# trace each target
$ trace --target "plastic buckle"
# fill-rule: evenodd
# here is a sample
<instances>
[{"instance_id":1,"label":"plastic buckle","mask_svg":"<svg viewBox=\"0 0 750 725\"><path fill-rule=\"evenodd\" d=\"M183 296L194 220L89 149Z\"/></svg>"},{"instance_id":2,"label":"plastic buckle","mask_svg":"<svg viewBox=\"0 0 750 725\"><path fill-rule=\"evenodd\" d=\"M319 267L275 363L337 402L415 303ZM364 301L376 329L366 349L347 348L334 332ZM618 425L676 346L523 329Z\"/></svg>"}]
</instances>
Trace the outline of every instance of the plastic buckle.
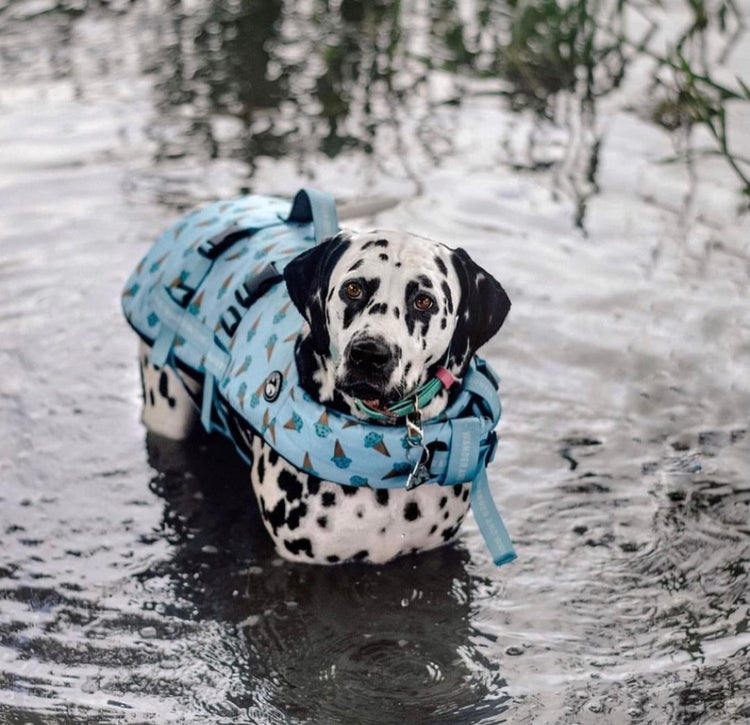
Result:
<instances>
[{"instance_id":1,"label":"plastic buckle","mask_svg":"<svg viewBox=\"0 0 750 725\"><path fill-rule=\"evenodd\" d=\"M488 448L487 452L485 456L485 466L487 466L494 461L497 450L499 440L496 431L492 429L487 437L487 442Z\"/></svg>"}]
</instances>

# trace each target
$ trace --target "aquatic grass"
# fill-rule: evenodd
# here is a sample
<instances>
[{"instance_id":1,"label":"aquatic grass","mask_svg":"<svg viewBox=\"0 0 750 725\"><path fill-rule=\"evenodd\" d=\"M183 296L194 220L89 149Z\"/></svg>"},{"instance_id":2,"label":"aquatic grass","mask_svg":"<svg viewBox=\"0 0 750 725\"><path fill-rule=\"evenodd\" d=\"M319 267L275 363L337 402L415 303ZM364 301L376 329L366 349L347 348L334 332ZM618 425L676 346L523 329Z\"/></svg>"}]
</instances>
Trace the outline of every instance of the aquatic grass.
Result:
<instances>
[{"instance_id":1,"label":"aquatic grass","mask_svg":"<svg viewBox=\"0 0 750 725\"><path fill-rule=\"evenodd\" d=\"M741 165L750 165L750 161L734 153L730 148L727 115L727 103L731 101L750 102L750 87L739 77L735 77L736 87L731 89L711 76L711 59L707 57L705 33L712 27L728 39L718 56L718 62L724 62L745 29L741 14L732 0L722 0L713 6L699 0L685 0L693 14L692 22L677 39L671 51L665 55L652 54L647 48L641 49L656 61L655 82L667 92L654 111L651 119L670 130L684 128L689 131L699 125L707 129L717 147L706 152L721 155L740 181L745 195L750 195L750 178ZM669 86L660 77L659 72L666 69L671 82Z\"/></svg>"},{"instance_id":2,"label":"aquatic grass","mask_svg":"<svg viewBox=\"0 0 750 725\"><path fill-rule=\"evenodd\" d=\"M726 103L731 100L750 102L750 89L740 78L736 78L739 88L734 90L718 83L709 76L697 73L688 61L680 54L676 52L676 60L662 60L663 64L668 65L673 71L673 76L676 87L673 96L661 101L654 112L653 117L656 122L669 129L684 127L689 130L692 126L700 124L709 131L717 146L714 152L724 158L743 185L743 193L750 196L750 178L740 164L750 165L750 159L742 158L730 150Z\"/></svg>"},{"instance_id":3,"label":"aquatic grass","mask_svg":"<svg viewBox=\"0 0 750 725\"><path fill-rule=\"evenodd\" d=\"M570 3L553 0L539 0L535 2L510 1L509 32L508 42L497 48L497 71L512 86L511 99L516 106L530 105L543 113L548 112L550 98L563 91L576 92L585 103L617 87L623 78L626 62L620 44L613 42L603 42L602 27L621 27L622 21L622 8L616 4L609 13L600 0L580 0Z\"/></svg>"},{"instance_id":4,"label":"aquatic grass","mask_svg":"<svg viewBox=\"0 0 750 725\"><path fill-rule=\"evenodd\" d=\"M741 14L733 0L722 0L710 3L703 0L685 0L691 14L691 20L665 53L657 53L651 47L658 25L649 18L649 11L662 6L659 0L640 2L593 0L507 0L501 15L506 32L498 34L493 71L509 86L499 93L506 96L515 110L531 109L544 118L556 122L556 99L561 95L578 99L581 113L593 108L595 100L619 88L630 62L641 56L654 60L653 86L661 88L662 97L651 114L651 120L671 131L701 126L707 129L716 144L709 152L721 155L741 182L744 193L750 194L750 179L743 165L750 162L734 153L729 142L727 103L731 101L750 102L750 87L740 78L736 78L737 87L731 88L712 77L711 67L723 63L745 30ZM646 29L639 38L633 38L626 21L626 11L637 11L646 21ZM716 57L709 57L707 34L711 30L727 40ZM588 168L595 168L596 160L592 155ZM591 154L595 152L597 140L593 140Z\"/></svg>"}]
</instances>

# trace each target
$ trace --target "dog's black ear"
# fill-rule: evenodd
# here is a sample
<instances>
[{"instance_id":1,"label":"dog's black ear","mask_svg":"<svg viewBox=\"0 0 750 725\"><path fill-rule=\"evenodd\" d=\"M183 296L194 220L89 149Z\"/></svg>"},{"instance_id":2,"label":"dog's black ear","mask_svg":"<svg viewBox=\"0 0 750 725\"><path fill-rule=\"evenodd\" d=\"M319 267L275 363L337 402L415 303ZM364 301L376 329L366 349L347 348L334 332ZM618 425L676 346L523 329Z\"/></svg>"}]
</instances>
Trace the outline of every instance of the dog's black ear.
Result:
<instances>
[{"instance_id":1,"label":"dog's black ear","mask_svg":"<svg viewBox=\"0 0 750 725\"><path fill-rule=\"evenodd\" d=\"M324 241L293 259L284 269L284 277L291 300L310 326L313 346L318 354L326 356L329 352L330 343L325 316L325 306L330 276L335 265L350 243L349 236L343 231L335 236Z\"/></svg>"},{"instance_id":2,"label":"dog's black ear","mask_svg":"<svg viewBox=\"0 0 750 725\"><path fill-rule=\"evenodd\" d=\"M495 278L471 259L465 250L459 248L453 251L452 259L461 287L461 297L457 313L457 325L451 345L449 366L460 371L460 376L464 373L469 361L478 348L494 336L503 323L511 307L510 299L501 285Z\"/></svg>"}]
</instances>

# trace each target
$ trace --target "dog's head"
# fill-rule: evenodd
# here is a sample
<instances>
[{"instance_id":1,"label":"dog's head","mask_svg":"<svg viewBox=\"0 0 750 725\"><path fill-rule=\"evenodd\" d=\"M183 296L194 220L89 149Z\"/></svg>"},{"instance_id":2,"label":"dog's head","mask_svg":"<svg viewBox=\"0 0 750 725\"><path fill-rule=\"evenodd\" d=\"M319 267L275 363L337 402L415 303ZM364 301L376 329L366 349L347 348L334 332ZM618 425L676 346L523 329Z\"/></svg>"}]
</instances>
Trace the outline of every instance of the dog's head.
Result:
<instances>
[{"instance_id":1,"label":"dog's head","mask_svg":"<svg viewBox=\"0 0 750 725\"><path fill-rule=\"evenodd\" d=\"M499 330L510 308L510 301L500 284L461 249L454 250L430 240L402 232L376 231L362 234L343 232L295 258L286 268L284 274L291 299L310 326L309 340L322 365L321 400L331 399L335 390L352 398L359 398L379 409L410 394L443 366L460 379L475 351Z\"/></svg>"}]
</instances>

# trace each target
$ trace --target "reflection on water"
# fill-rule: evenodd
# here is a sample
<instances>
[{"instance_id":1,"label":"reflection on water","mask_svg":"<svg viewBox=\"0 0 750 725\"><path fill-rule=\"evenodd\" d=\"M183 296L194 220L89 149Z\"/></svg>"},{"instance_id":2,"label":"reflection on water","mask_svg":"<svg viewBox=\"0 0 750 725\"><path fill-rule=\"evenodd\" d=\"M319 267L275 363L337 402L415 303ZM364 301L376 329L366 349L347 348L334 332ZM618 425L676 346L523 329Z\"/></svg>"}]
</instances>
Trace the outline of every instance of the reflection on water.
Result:
<instances>
[{"instance_id":1,"label":"reflection on water","mask_svg":"<svg viewBox=\"0 0 750 725\"><path fill-rule=\"evenodd\" d=\"M241 692L224 684L225 707L259 721L296 717L303 721L326 722L336 721L381 722L385 713L398 713L427 722L442 722L446 716L476 718L502 712L506 696L498 695L505 682L470 640L471 580L465 569L468 557L461 548L447 549L426 557L406 559L389 568L347 567L342 570L288 565L275 558L252 505L247 506L247 473L224 442L204 441L188 448L149 437L149 458L157 473L153 486L166 501L162 532L175 546L172 557L141 570L135 577L147 590L153 580L167 586L183 608L170 614L219 625L220 641L201 642L201 654L221 670L231 653L231 679L244 683ZM126 692L137 693L144 683L128 683Z\"/></svg>"},{"instance_id":2,"label":"reflection on water","mask_svg":"<svg viewBox=\"0 0 750 725\"><path fill-rule=\"evenodd\" d=\"M0 721L12 723L201 723L374 722L735 723L750 718L750 557L749 218L743 213L749 109L741 78L750 48L744 30L749 10L739 3L472 2L234 1L80 2L69 0L8 0L0 3L0 613ZM117 308L122 281L153 238L184 207L244 190L290 194L305 182L328 187L345 201L382 196L391 201L352 225L399 227L465 245L502 279L515 304L507 326L485 351L501 374L505 411L492 483L521 556L511 567L494 570L470 521L456 547L381 567L308 568L280 562L260 527L244 469L222 442L201 437L179 446L146 435L138 422L139 389L133 343Z\"/></svg>"}]
</instances>

